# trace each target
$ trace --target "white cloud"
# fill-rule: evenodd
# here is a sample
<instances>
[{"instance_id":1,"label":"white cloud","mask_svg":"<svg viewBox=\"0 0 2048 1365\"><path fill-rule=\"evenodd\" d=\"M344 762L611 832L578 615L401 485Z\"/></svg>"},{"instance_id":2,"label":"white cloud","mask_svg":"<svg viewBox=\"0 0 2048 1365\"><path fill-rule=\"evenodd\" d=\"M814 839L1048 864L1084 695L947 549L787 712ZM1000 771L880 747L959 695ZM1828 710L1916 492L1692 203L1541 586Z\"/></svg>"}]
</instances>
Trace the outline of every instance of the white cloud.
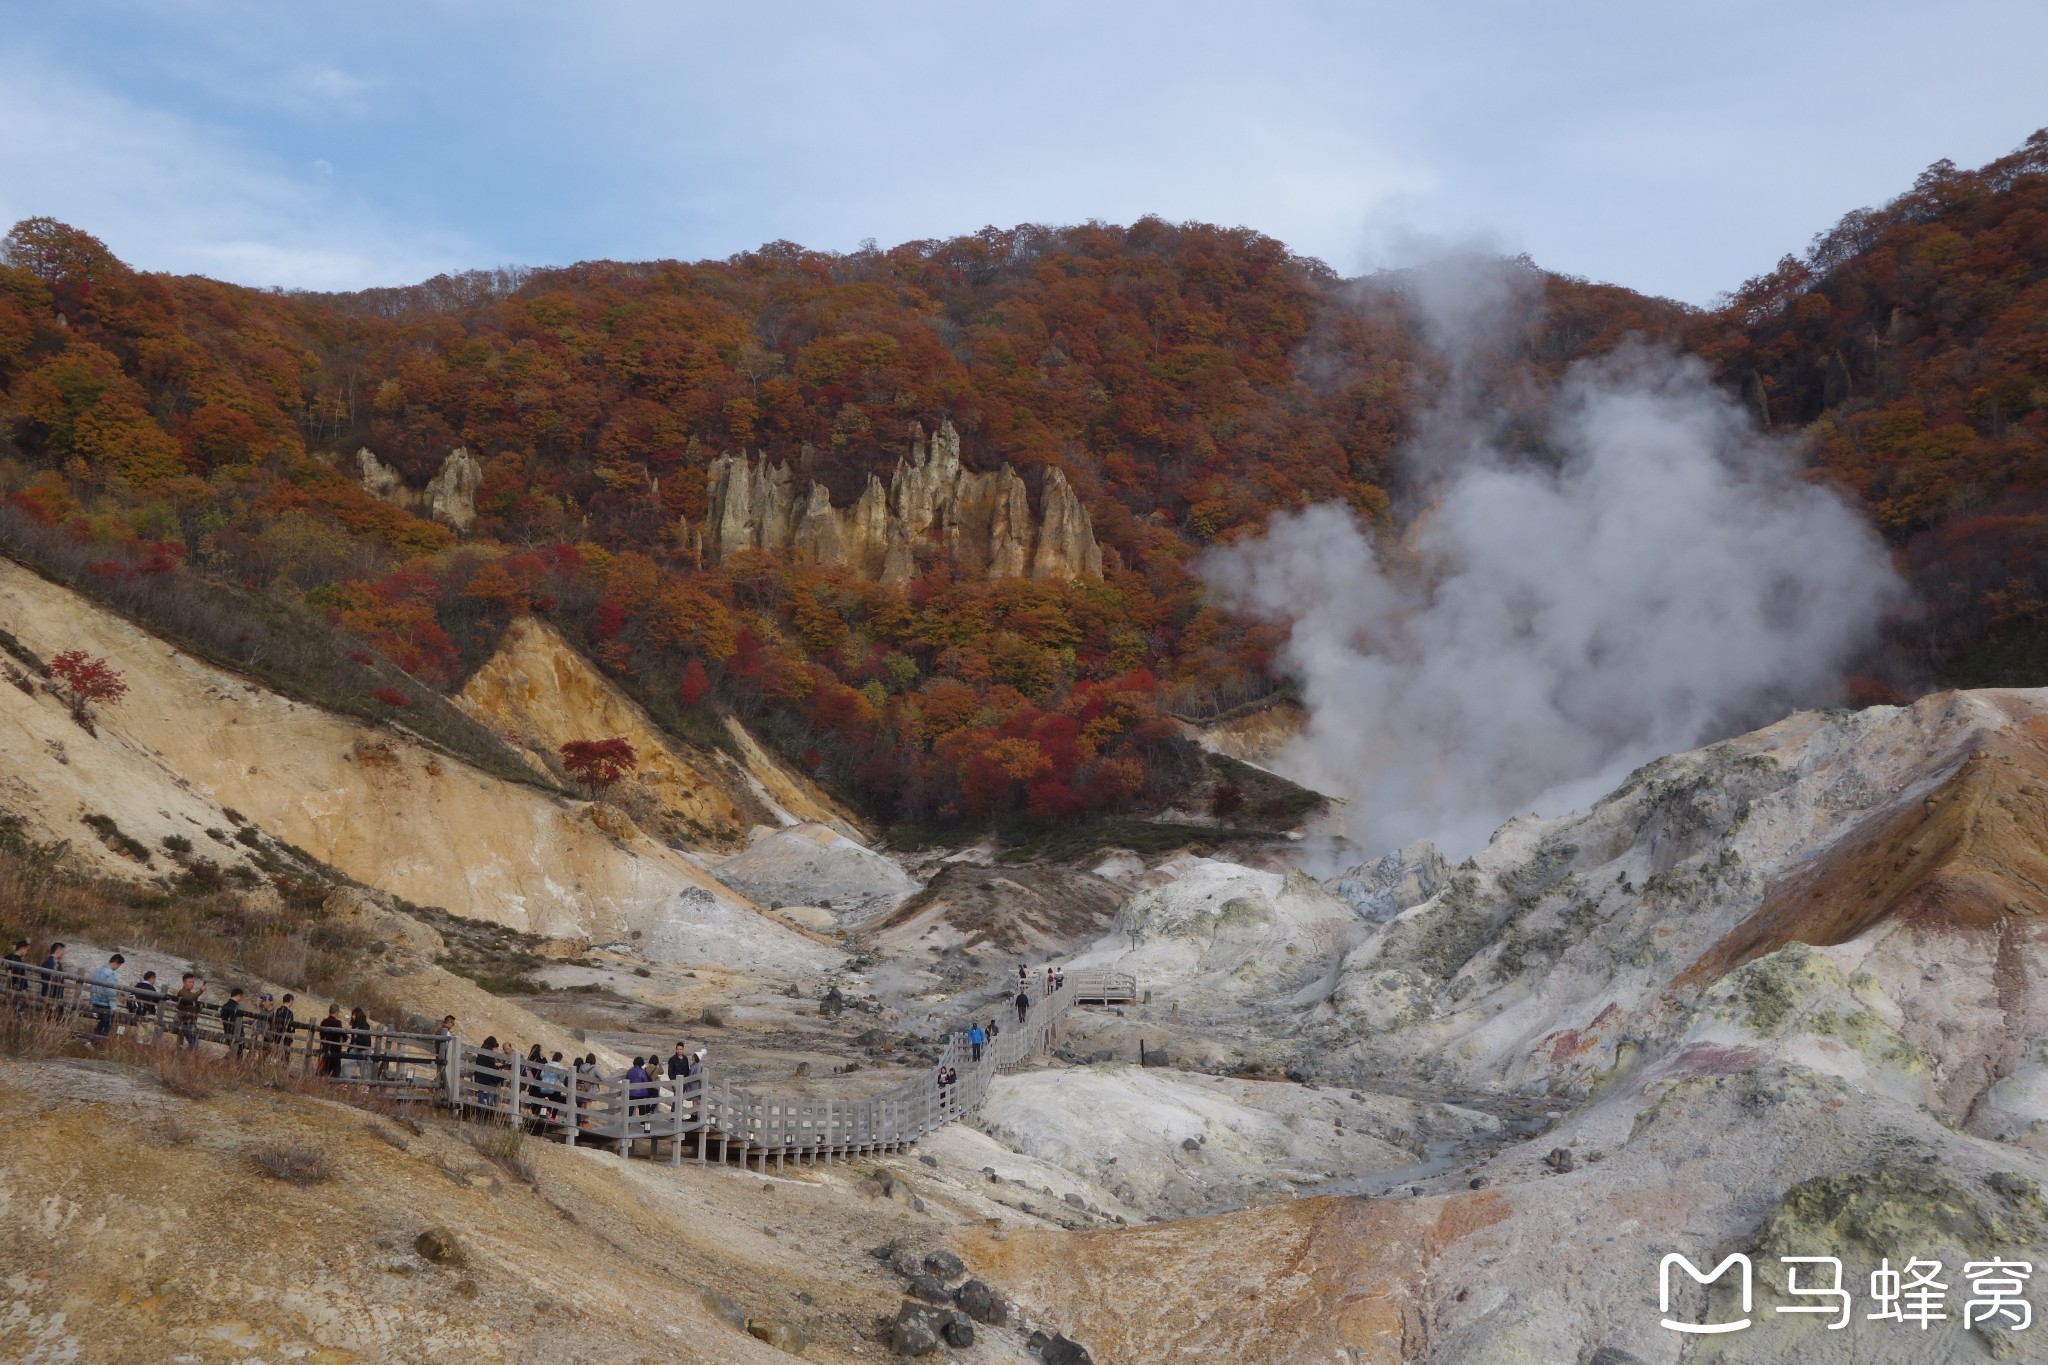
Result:
<instances>
[{"instance_id":1,"label":"white cloud","mask_svg":"<svg viewBox=\"0 0 2048 1365\"><path fill-rule=\"evenodd\" d=\"M376 210L312 166L301 174L240 143L236 135L158 108L146 107L24 59L19 52L0 55L17 77L0 86L0 223L38 215L54 216L99 236L122 258L142 268L201 273L252 284L334 289L376 282L405 282L468 263L472 254L461 241L394 229Z\"/></svg>"}]
</instances>

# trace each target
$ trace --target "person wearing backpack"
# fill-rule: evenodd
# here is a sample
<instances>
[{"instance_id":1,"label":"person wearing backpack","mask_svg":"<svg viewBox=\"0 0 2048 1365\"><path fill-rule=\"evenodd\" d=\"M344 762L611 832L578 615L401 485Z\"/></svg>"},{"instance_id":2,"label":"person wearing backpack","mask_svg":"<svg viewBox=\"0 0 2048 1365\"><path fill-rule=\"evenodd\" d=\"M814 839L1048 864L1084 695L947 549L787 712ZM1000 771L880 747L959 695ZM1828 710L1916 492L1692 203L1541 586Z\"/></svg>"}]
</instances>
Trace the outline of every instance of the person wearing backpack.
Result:
<instances>
[{"instance_id":1,"label":"person wearing backpack","mask_svg":"<svg viewBox=\"0 0 2048 1365\"><path fill-rule=\"evenodd\" d=\"M295 996L288 992L271 1012L269 1023L269 1040L272 1051L281 1055L284 1062L289 1065L293 1043L292 1036L296 1023L293 1007Z\"/></svg>"},{"instance_id":2,"label":"person wearing backpack","mask_svg":"<svg viewBox=\"0 0 2048 1365\"><path fill-rule=\"evenodd\" d=\"M243 1002L245 992L241 987L231 988L227 1001L220 1006L219 1015L224 1040L232 1057L240 1058L244 1052L243 1031L250 1015Z\"/></svg>"}]
</instances>

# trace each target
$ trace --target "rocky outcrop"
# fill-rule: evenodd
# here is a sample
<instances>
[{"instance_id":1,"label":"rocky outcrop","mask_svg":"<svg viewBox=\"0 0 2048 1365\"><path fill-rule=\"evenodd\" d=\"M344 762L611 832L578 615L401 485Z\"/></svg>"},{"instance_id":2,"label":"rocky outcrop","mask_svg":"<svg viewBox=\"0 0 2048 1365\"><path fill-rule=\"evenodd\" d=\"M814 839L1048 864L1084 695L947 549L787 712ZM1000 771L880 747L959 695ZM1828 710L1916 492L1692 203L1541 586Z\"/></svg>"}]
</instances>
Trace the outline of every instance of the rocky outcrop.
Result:
<instances>
[{"instance_id":1,"label":"rocky outcrop","mask_svg":"<svg viewBox=\"0 0 2048 1365\"><path fill-rule=\"evenodd\" d=\"M382 462L373 451L362 447L357 453L362 488L388 502L425 515L466 535L475 521L475 499L483 475L482 464L464 448L459 447L448 454L439 472L420 491L408 488L398 470Z\"/></svg>"},{"instance_id":2,"label":"rocky outcrop","mask_svg":"<svg viewBox=\"0 0 2048 1365\"><path fill-rule=\"evenodd\" d=\"M638 766L610 798L632 811L635 821L665 842L723 854L741 850L751 829L820 820L847 836L865 837L854 816L751 740L736 738L731 751L689 744L658 726L550 625L529 616L513 620L491 658L470 678L456 699L471 715L548 771L548 758L569 740L599 736L625 737L638 755Z\"/></svg>"},{"instance_id":3,"label":"rocky outcrop","mask_svg":"<svg viewBox=\"0 0 2048 1365\"><path fill-rule=\"evenodd\" d=\"M704 553L715 563L748 548L788 555L802 564L849 564L865 576L891 582L908 581L923 561L943 556L958 567L992 576L1054 581L1102 575L1102 557L1087 510L1060 469L1047 469L1039 514L1034 517L1025 480L1009 465L981 474L962 467L958 434L948 421L927 441L920 431L886 486L873 474L851 508L834 507L824 486L814 483L801 493L788 466L740 454L724 454L712 462L709 476L710 508L703 530Z\"/></svg>"}]
</instances>

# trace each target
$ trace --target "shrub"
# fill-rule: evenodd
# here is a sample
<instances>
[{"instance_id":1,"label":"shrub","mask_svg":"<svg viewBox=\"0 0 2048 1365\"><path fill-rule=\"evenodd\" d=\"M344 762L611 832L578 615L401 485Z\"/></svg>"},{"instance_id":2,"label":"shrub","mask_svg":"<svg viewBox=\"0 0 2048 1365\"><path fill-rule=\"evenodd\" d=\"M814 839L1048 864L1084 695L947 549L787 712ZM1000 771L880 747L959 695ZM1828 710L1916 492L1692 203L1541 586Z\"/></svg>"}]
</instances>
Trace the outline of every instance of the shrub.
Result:
<instances>
[{"instance_id":1,"label":"shrub","mask_svg":"<svg viewBox=\"0 0 2048 1365\"><path fill-rule=\"evenodd\" d=\"M270 1142L258 1145L250 1154L259 1171L268 1177L302 1187L323 1183L332 1178L334 1172L323 1148L313 1143Z\"/></svg>"},{"instance_id":2,"label":"shrub","mask_svg":"<svg viewBox=\"0 0 2048 1365\"><path fill-rule=\"evenodd\" d=\"M385 706L396 709L410 707L410 700L402 691L387 685L379 685L370 689L371 697Z\"/></svg>"},{"instance_id":3,"label":"shrub","mask_svg":"<svg viewBox=\"0 0 2048 1365\"><path fill-rule=\"evenodd\" d=\"M40 1014L24 1010L9 1009L0 1013L0 1055L26 1059L38 1059L56 1056L70 1043L69 1029L58 1021Z\"/></svg>"},{"instance_id":4,"label":"shrub","mask_svg":"<svg viewBox=\"0 0 2048 1365\"><path fill-rule=\"evenodd\" d=\"M522 1127L487 1125L466 1128L464 1139L483 1157L517 1180L530 1185L537 1184L538 1174L524 1154L525 1133Z\"/></svg>"},{"instance_id":5,"label":"shrub","mask_svg":"<svg viewBox=\"0 0 2048 1365\"><path fill-rule=\"evenodd\" d=\"M223 1081L229 1079L222 1063L181 1051L166 1051L155 1057L154 1071L165 1092L189 1100L208 1100L221 1089Z\"/></svg>"}]
</instances>

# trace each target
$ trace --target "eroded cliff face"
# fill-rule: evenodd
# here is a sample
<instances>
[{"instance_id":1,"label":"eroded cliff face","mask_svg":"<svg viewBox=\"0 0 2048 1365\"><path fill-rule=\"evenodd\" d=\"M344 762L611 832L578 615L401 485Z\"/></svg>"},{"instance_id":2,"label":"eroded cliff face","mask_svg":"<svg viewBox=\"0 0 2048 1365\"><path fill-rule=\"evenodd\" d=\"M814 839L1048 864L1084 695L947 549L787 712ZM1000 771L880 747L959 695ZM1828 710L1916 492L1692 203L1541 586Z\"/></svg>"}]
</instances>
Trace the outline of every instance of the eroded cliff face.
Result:
<instances>
[{"instance_id":1,"label":"eroded cliff face","mask_svg":"<svg viewBox=\"0 0 2048 1365\"><path fill-rule=\"evenodd\" d=\"M866 837L854 815L749 741L738 756L690 745L663 731L551 627L532 617L513 621L492 658L465 684L457 702L501 737L535 757L538 766L570 740L622 736L632 744L640 761L616 798L631 807L637 821L664 840L683 840L694 848L724 853L743 848L751 828L820 821L857 840Z\"/></svg>"},{"instance_id":2,"label":"eroded cliff face","mask_svg":"<svg viewBox=\"0 0 2048 1365\"><path fill-rule=\"evenodd\" d=\"M358 880L415 902L539 934L598 939L671 936L700 945L696 957L752 971L765 963L825 963L830 951L770 920L687 858L643 832L612 805L574 801L488 775L408 738L280 696L193 657L11 562L0 561L0 624L44 657L72 647L106 658L131 685L129 697L102 712L97 739L70 725L55 698L32 698L10 687L0 723L0 756L14 765L0 795L39 838L70 837L83 846L80 813L109 814L141 841L218 825L217 809L232 805L267 833Z\"/></svg>"},{"instance_id":3,"label":"eroded cliff face","mask_svg":"<svg viewBox=\"0 0 2048 1365\"><path fill-rule=\"evenodd\" d=\"M483 475L482 464L465 449L459 447L448 454L439 472L420 491L409 488L397 470L383 463L376 454L365 447L356 452L362 486L377 497L413 511L419 511L464 535L468 533L475 521L475 499Z\"/></svg>"},{"instance_id":4,"label":"eroded cliff face","mask_svg":"<svg viewBox=\"0 0 2048 1365\"><path fill-rule=\"evenodd\" d=\"M705 554L716 563L745 548L785 554L804 564L848 564L867 577L901 583L916 574L919 560L944 557L958 567L996 577L1056 581L1101 576L1103 561L1088 512L1059 468L1047 470L1040 514L1034 518L1025 481L1008 465L988 474L966 470L961 463L959 436L949 421L928 442L919 432L886 486L873 474L853 507L834 508L824 486L814 483L801 492L788 466L728 453L713 461L709 474L710 510L702 531Z\"/></svg>"}]
</instances>

